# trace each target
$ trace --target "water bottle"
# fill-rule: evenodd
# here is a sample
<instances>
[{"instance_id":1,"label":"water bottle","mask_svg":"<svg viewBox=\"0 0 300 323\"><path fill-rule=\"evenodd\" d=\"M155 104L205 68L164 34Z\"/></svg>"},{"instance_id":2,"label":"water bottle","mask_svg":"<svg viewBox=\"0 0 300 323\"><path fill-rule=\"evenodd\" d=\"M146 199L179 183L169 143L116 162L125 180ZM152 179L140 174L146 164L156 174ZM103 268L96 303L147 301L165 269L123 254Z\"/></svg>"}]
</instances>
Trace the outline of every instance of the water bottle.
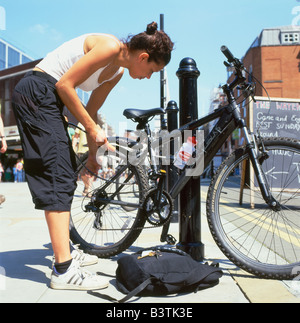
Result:
<instances>
[{"instance_id":1,"label":"water bottle","mask_svg":"<svg viewBox=\"0 0 300 323\"><path fill-rule=\"evenodd\" d=\"M176 156L174 163L174 165L178 168L182 170L185 166L189 160L192 156L192 155L195 150L195 146L197 142L195 137L188 137L187 142L183 144Z\"/></svg>"}]
</instances>

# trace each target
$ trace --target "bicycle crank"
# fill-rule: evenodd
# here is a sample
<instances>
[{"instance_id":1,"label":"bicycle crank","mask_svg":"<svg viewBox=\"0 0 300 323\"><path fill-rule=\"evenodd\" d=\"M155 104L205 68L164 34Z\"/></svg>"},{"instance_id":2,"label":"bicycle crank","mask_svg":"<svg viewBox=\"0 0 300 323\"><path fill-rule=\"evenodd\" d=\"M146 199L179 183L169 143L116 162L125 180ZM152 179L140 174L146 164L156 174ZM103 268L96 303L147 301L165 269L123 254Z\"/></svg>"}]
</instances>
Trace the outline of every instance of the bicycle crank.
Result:
<instances>
[{"instance_id":1,"label":"bicycle crank","mask_svg":"<svg viewBox=\"0 0 300 323\"><path fill-rule=\"evenodd\" d=\"M155 226L159 226L163 225L169 221L172 215L173 208L173 204L171 196L165 191L161 191L155 188L149 191L146 195L142 207L147 220L150 224Z\"/></svg>"}]
</instances>

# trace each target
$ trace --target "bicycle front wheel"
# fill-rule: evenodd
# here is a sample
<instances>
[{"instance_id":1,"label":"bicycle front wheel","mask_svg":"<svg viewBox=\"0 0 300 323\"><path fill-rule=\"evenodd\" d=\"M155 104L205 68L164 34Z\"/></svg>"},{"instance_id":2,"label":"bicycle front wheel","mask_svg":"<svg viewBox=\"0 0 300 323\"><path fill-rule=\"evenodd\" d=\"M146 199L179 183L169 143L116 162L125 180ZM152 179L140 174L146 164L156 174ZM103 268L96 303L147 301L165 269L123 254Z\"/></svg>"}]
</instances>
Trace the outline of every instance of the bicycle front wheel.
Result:
<instances>
[{"instance_id":1,"label":"bicycle front wheel","mask_svg":"<svg viewBox=\"0 0 300 323\"><path fill-rule=\"evenodd\" d=\"M143 197L148 189L147 178L140 166L132 166L120 158L117 152L107 152L99 161L101 167L98 176L93 176L85 166L87 159L87 154L82 156L78 166L78 174L77 189L75 192L71 209L70 232L70 237L73 243L79 244L81 249L90 254L98 255L98 257L105 258L118 254L130 247L138 237L144 226L146 219L140 207Z\"/></svg>"},{"instance_id":2,"label":"bicycle front wheel","mask_svg":"<svg viewBox=\"0 0 300 323\"><path fill-rule=\"evenodd\" d=\"M264 145L268 153L268 159L261 160L262 167L274 198L280 203L280 209L276 210L269 207L263 199L252 169L246 148L239 149L229 156L222 164L213 178L208 191L207 204L207 214L209 226L215 241L226 256L239 267L257 276L273 279L291 279L296 275L300 265L300 191L299 187L300 179L300 144L297 140L282 138L269 138L264 140ZM261 143L258 149L262 150Z\"/></svg>"}]
</instances>

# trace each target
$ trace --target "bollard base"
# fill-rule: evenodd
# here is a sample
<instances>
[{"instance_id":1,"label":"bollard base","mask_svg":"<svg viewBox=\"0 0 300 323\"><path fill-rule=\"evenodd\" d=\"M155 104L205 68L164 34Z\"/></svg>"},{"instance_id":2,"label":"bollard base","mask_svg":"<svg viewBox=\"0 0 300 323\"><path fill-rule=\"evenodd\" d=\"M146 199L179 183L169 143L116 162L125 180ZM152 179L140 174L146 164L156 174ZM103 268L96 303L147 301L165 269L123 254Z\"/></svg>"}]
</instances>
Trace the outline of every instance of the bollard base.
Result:
<instances>
[{"instance_id":1,"label":"bollard base","mask_svg":"<svg viewBox=\"0 0 300 323\"><path fill-rule=\"evenodd\" d=\"M194 260L199 261L203 261L204 259L204 244L201 242L187 243L179 242L176 246L176 248L181 250L189 254Z\"/></svg>"}]
</instances>

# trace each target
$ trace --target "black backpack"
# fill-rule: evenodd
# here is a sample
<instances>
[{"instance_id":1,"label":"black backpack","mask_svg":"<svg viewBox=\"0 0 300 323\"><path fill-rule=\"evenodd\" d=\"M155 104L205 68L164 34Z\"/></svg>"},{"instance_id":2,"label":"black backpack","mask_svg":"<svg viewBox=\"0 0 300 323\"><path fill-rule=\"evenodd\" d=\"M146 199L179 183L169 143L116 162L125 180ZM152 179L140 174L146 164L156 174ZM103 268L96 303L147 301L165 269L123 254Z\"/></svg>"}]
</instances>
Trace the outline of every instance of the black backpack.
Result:
<instances>
[{"instance_id":1,"label":"black backpack","mask_svg":"<svg viewBox=\"0 0 300 323\"><path fill-rule=\"evenodd\" d=\"M155 296L179 293L194 292L217 285L223 274L216 264L211 265L200 263L192 259L190 255L180 250L171 248L158 248L160 247L149 250L143 250L131 255L121 257L118 261L118 266L116 271L117 289L128 296L119 301L121 303L125 302L135 295L142 296Z\"/></svg>"}]
</instances>

